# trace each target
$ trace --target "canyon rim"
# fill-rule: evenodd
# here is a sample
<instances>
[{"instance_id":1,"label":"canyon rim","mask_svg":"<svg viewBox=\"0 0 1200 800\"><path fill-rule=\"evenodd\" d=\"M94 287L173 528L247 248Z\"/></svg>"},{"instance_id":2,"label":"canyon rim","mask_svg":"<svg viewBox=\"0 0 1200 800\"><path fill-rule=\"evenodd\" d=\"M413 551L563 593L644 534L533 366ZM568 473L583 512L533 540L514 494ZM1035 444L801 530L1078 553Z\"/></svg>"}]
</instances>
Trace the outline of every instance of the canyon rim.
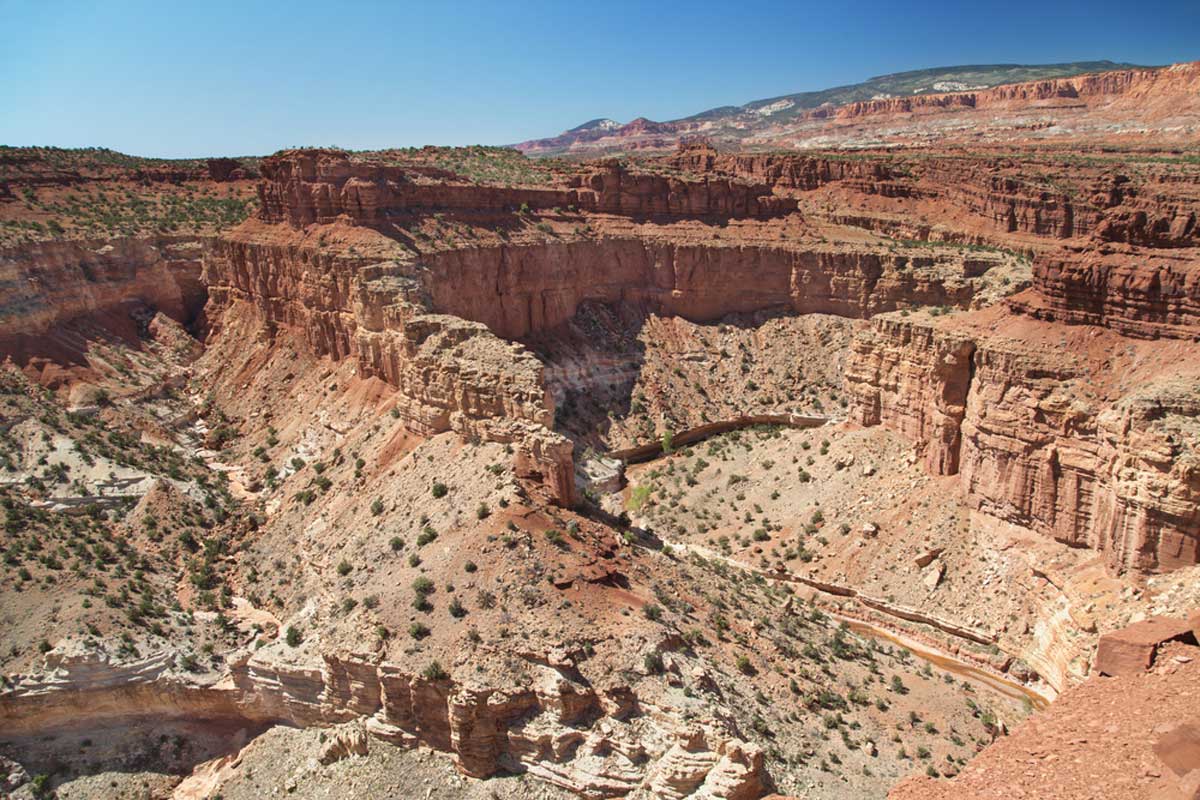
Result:
<instances>
[{"instance_id":1,"label":"canyon rim","mask_svg":"<svg viewBox=\"0 0 1200 800\"><path fill-rule=\"evenodd\" d=\"M159 159L98 148L0 146L0 795L18 798L711 798L1198 798L1200 783L1200 61L1150 67L1109 61L923 69L661 121L601 119L512 146L288 147L266 155Z\"/></svg>"}]
</instances>

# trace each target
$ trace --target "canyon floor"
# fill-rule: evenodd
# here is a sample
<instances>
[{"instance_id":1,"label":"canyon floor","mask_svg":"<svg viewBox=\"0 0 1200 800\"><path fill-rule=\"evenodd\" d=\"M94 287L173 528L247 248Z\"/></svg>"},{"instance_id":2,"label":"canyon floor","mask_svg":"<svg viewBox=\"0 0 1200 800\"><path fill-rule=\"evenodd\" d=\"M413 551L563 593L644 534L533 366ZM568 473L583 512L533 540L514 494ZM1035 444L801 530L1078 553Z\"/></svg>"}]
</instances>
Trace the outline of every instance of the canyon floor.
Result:
<instances>
[{"instance_id":1,"label":"canyon floor","mask_svg":"<svg viewBox=\"0 0 1200 800\"><path fill-rule=\"evenodd\" d=\"M993 88L977 110L958 100L848 106L827 131L894 124L905 146L735 152L690 139L621 158L533 160L511 149L288 150L260 159L165 162L101 152L6 147L0 154L0 545L0 793L17 798L174 797L762 798L1197 797L1200 731L1193 689L1200 645L1200 163L1175 135L1172 100L1194 87L1196 65ZM1059 114L1068 87L1084 137L927 137L973 113ZM1134 120L1145 96L1156 124L1101 140L1097 120Z\"/></svg>"}]
</instances>

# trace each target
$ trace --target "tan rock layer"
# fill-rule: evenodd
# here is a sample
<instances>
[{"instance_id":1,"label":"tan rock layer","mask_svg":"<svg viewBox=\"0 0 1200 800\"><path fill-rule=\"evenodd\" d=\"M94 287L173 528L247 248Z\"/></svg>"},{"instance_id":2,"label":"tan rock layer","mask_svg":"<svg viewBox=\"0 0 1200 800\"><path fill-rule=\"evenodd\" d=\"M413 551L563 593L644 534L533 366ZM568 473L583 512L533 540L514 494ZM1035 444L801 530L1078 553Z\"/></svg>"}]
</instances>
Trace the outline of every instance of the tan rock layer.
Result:
<instances>
[{"instance_id":1,"label":"tan rock layer","mask_svg":"<svg viewBox=\"0 0 1200 800\"><path fill-rule=\"evenodd\" d=\"M204 686L171 671L170 659L160 656L129 664L111 664L91 656L57 661L45 677L25 679L0 694L0 725L9 737L41 736L64 728L151 716L156 719L237 720L245 723L326 726L364 718L371 734L404 746L424 745L451 754L460 770L473 777L487 777L501 770L524 771L589 798L620 797L632 794L664 799L697 798L748 800L764 793L766 778L761 750L710 724L686 723L658 714L630 714L639 701L623 685L599 690L576 677L573 668L534 662L531 686L500 689L411 674L389 663L377 664L359 657L326 654L314 663L283 660L263 652L242 655L232 665L232 679Z\"/></svg>"},{"instance_id":2,"label":"tan rock layer","mask_svg":"<svg viewBox=\"0 0 1200 800\"><path fill-rule=\"evenodd\" d=\"M1000 337L980 338L941 330L932 319L884 315L857 338L846 368L847 388L852 397L851 417L863 425L881 424L913 440L924 453L927 469L936 474L959 473L970 504L988 515L1103 554L1113 570L1155 572L1200 562L1200 458L1191 447L1200 418L1200 401L1188 382L1156 382L1113 402L1088 394L1086 376L1049 352Z\"/></svg>"}]
</instances>

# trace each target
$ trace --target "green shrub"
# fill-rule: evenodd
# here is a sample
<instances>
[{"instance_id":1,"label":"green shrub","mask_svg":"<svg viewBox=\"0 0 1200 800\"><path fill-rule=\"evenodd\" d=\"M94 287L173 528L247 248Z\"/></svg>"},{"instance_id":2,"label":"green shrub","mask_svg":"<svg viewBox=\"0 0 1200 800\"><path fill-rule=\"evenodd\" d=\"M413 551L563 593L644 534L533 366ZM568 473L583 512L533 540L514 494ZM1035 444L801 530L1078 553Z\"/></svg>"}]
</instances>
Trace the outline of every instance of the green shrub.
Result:
<instances>
[{"instance_id":1,"label":"green shrub","mask_svg":"<svg viewBox=\"0 0 1200 800\"><path fill-rule=\"evenodd\" d=\"M433 660L422 672L422 676L426 679L432 681L446 680L449 676L442 666L439 661Z\"/></svg>"}]
</instances>

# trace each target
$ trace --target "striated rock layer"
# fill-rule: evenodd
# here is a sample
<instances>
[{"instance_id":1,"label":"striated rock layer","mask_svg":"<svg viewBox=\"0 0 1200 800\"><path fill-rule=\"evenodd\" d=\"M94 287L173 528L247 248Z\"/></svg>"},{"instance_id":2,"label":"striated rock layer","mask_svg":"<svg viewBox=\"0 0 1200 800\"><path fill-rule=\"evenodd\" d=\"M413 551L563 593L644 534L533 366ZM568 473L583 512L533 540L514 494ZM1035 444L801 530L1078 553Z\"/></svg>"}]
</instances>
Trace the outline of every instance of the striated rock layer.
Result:
<instances>
[{"instance_id":1,"label":"striated rock layer","mask_svg":"<svg viewBox=\"0 0 1200 800\"><path fill-rule=\"evenodd\" d=\"M884 424L918 443L927 469L933 474L948 475L958 472L961 446L961 429L970 382L975 344L964 335L940 331L934 326L888 316L876 318L871 326L856 337L846 369L846 383L853 400L850 410L851 419L864 426Z\"/></svg>"},{"instance_id":2,"label":"striated rock layer","mask_svg":"<svg viewBox=\"0 0 1200 800\"><path fill-rule=\"evenodd\" d=\"M448 251L426 259L425 287L435 310L482 322L499 335L516 340L554 328L570 319L583 302L632 303L659 314L699 321L715 320L728 314L776 307L798 313L823 313L862 319L878 312L919 305L968 306L977 289L964 268L943 264L933 257L834 248L810 244L788 247L756 245L704 245L609 238L603 240Z\"/></svg>"},{"instance_id":3,"label":"striated rock layer","mask_svg":"<svg viewBox=\"0 0 1200 800\"><path fill-rule=\"evenodd\" d=\"M692 181L658 175L633 173L614 160L569 178L564 186L544 188L513 188L467 184L418 182L410 169L352 161L345 152L330 150L283 151L262 161L264 180L259 187L262 220L288 223L297 227L316 222L330 222L342 215L362 223L378 222L392 214L421 209L456 209L506 211L563 207L631 216L747 217L766 216L795 210L796 202L773 196L770 187L721 176Z\"/></svg>"},{"instance_id":4,"label":"striated rock layer","mask_svg":"<svg viewBox=\"0 0 1200 800\"><path fill-rule=\"evenodd\" d=\"M284 326L299 333L316 354L356 360L362 375L377 376L397 388L397 410L411 429L423 435L452 430L465 436L514 444L518 473L542 480L558 503L574 502L571 444L551 429L555 402L545 387L542 363L512 340L525 339L567 322L583 302L631 304L657 313L710 321L731 313L776 308L858 317L919 304L966 306L975 298L986 263L931 255L803 243L747 245L624 236L580 237L442 250L417 256L375 229L351 228L374 258L343 246L329 247L306 226L348 218L366 227L395 215L426 213L430 208L469 209L479 213L567 204L618 216L760 216L795 207L764 185L721 177L694 181L632 173L615 163L603 164L566 180L571 188L527 189L420 183L400 168L354 162L335 151L288 151L263 162L262 214L214 243L203 272L219 334L221 315L241 305L253 310L269 332Z\"/></svg>"},{"instance_id":5,"label":"striated rock layer","mask_svg":"<svg viewBox=\"0 0 1200 800\"><path fill-rule=\"evenodd\" d=\"M423 745L451 754L460 771L481 778L503 770L528 773L589 798L623 797L630 794L675 800L688 797L733 800L751 800L766 791L762 751L713 724L694 722L677 727L667 715L658 714L623 685L598 690L584 681L571 664L532 663L531 684L503 689L463 684L438 676L415 675L359 656L326 654L314 661L280 660L264 650L235 660L230 678L206 685L172 672L169 658L157 657L119 666L87 657L53 659L47 678L26 680L0 694L0 725L11 738L76 726L81 715L94 725L143 717L231 720L243 723L324 726L365 718L372 735L403 746Z\"/></svg>"},{"instance_id":6,"label":"striated rock layer","mask_svg":"<svg viewBox=\"0 0 1200 800\"><path fill-rule=\"evenodd\" d=\"M194 237L163 237L152 239L117 239L106 242L64 241L42 242L0 252L0 351L22 360L35 355L59 354L79 347L60 333L63 327L79 319L114 328L117 334L129 326L129 310L139 305L152 308L186 324L195 322L208 297L201 276L205 242Z\"/></svg>"},{"instance_id":7,"label":"striated rock layer","mask_svg":"<svg viewBox=\"0 0 1200 800\"><path fill-rule=\"evenodd\" d=\"M1132 337L1200 339L1200 248L1150 249L1108 246L1041 258L1034 263L1034 285L1036 293L1016 300L1014 308L1037 318L1074 324L1099 325Z\"/></svg>"},{"instance_id":8,"label":"striated rock layer","mask_svg":"<svg viewBox=\"0 0 1200 800\"><path fill-rule=\"evenodd\" d=\"M955 331L928 317L882 315L856 341L846 369L847 386L853 398L852 418L864 425L882 424L917 442L930 471L939 474L959 474L970 505L985 514L1052 537L1067 544L1098 550L1115 570L1160 571L1200 562L1200 455L1193 449L1200 429L1200 399L1193 380L1156 379L1127 394L1105 395L1090 386L1088 364L1055 350L1016 339Z\"/></svg>"},{"instance_id":9,"label":"striated rock layer","mask_svg":"<svg viewBox=\"0 0 1200 800\"><path fill-rule=\"evenodd\" d=\"M900 153L806 155L797 153L723 154L704 141L681 145L677 153L662 160L674 168L703 175L724 175L763 183L784 196L799 196L825 187L902 202L896 208L916 232L923 227L914 223L923 209L934 210L934 218L962 215L960 225L966 235L980 229L991 235L1016 234L1056 240L1081 239L1094 236L1100 241L1159 247L1195 247L1200 241L1200 172L1189 164L1125 164L1113 159L1078 159L1066 154L1044 153L1038 162L990 153L959 155L931 154L917 158ZM928 238L927 229L914 238Z\"/></svg>"},{"instance_id":10,"label":"striated rock layer","mask_svg":"<svg viewBox=\"0 0 1200 800\"><path fill-rule=\"evenodd\" d=\"M541 363L521 346L498 339L485 325L445 314L431 313L414 266L397 262L365 263L367 259L323 254L319 249L277 245L265 231L251 227L241 237L229 236L216 243L205 267L205 278L210 287L211 313L220 334L220 315L243 307L256 314L268 332L283 326L300 334L314 353L336 359L355 358L363 376L378 376L397 388L397 411L410 429L427 436L450 429L466 437L517 444L516 467L522 475L540 479L559 503L570 505L575 497L570 441L548 429L553 419L553 399L544 389Z\"/></svg>"}]
</instances>

